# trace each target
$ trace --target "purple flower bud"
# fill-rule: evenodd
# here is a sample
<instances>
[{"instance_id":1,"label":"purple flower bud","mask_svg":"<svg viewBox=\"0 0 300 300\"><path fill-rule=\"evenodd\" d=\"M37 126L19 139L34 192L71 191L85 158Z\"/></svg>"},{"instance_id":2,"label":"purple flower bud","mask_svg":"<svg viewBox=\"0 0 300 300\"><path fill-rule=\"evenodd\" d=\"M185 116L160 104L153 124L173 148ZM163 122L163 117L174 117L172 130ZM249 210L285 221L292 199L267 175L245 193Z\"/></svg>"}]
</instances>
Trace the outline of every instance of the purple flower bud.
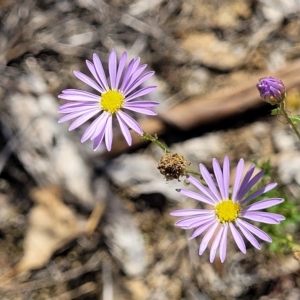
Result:
<instances>
[{"instance_id":1,"label":"purple flower bud","mask_svg":"<svg viewBox=\"0 0 300 300\"><path fill-rule=\"evenodd\" d=\"M256 86L260 94L260 96L264 101L273 105L280 103L285 97L286 95L286 90L284 85L283 82L279 79L271 77L263 77L265 78L260 78L259 81Z\"/></svg>"}]
</instances>

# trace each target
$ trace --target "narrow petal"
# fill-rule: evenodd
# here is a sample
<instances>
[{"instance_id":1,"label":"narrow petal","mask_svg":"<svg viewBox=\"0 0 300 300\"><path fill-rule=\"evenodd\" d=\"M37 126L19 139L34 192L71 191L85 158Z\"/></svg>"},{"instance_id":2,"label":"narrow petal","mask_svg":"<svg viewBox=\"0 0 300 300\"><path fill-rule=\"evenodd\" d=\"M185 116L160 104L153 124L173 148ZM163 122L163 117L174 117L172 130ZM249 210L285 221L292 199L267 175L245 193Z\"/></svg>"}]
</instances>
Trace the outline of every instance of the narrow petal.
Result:
<instances>
[{"instance_id":1,"label":"narrow petal","mask_svg":"<svg viewBox=\"0 0 300 300\"><path fill-rule=\"evenodd\" d=\"M177 226L181 227L185 229L190 229L198 227L210 220L211 220L215 219L214 215L208 214L205 215L195 216L194 217L186 218L180 220L175 223L175 226Z\"/></svg>"},{"instance_id":2,"label":"narrow petal","mask_svg":"<svg viewBox=\"0 0 300 300\"><path fill-rule=\"evenodd\" d=\"M92 79L86 75L79 71L75 71L73 72L76 77L80 80L82 81L96 90L101 93L102 91L101 87Z\"/></svg>"},{"instance_id":3,"label":"narrow petal","mask_svg":"<svg viewBox=\"0 0 300 300\"><path fill-rule=\"evenodd\" d=\"M137 91L128 97L126 97L126 101L129 101L134 99L145 95L150 93L151 92L155 89L156 89L156 86L149 86L145 87Z\"/></svg>"},{"instance_id":4,"label":"narrow petal","mask_svg":"<svg viewBox=\"0 0 300 300\"><path fill-rule=\"evenodd\" d=\"M122 74L126 64L127 58L127 54L126 52L122 52L124 53L122 54L120 59L117 73L116 78L116 89L119 89L119 86Z\"/></svg>"},{"instance_id":5,"label":"narrow petal","mask_svg":"<svg viewBox=\"0 0 300 300\"><path fill-rule=\"evenodd\" d=\"M119 123L121 131L126 141L129 146L132 144L132 139L131 134L126 123L122 120L122 117L121 119L117 113L116 115L117 119Z\"/></svg>"},{"instance_id":6,"label":"narrow petal","mask_svg":"<svg viewBox=\"0 0 300 300\"><path fill-rule=\"evenodd\" d=\"M285 199L277 198L269 198L271 199L267 199L260 201L259 201L248 206L244 208L244 211L251 211L260 210L274 206L279 204L285 201L283 200Z\"/></svg>"},{"instance_id":7,"label":"narrow petal","mask_svg":"<svg viewBox=\"0 0 300 300\"><path fill-rule=\"evenodd\" d=\"M170 213L170 215L175 216L190 216L206 214L208 212L213 213L213 210L201 209L183 209L181 210L177 210Z\"/></svg>"},{"instance_id":8,"label":"narrow petal","mask_svg":"<svg viewBox=\"0 0 300 300\"><path fill-rule=\"evenodd\" d=\"M227 199L225 197L225 191L223 181L223 175L219 162L214 157L213 162L213 168L216 180L217 181L220 192L223 199Z\"/></svg>"},{"instance_id":9,"label":"narrow petal","mask_svg":"<svg viewBox=\"0 0 300 300\"><path fill-rule=\"evenodd\" d=\"M255 212L247 212L242 211L241 216L241 217L255 221L264 223L269 224L279 224L280 222L281 221L285 219L283 216L277 214L265 212L259 212L253 211Z\"/></svg>"},{"instance_id":10,"label":"narrow petal","mask_svg":"<svg viewBox=\"0 0 300 300\"><path fill-rule=\"evenodd\" d=\"M217 189L213 180L212 179L210 174L206 168L203 164L201 164L199 165L201 174L206 182L209 188L214 195L218 200L221 200L221 197Z\"/></svg>"},{"instance_id":11,"label":"narrow petal","mask_svg":"<svg viewBox=\"0 0 300 300\"><path fill-rule=\"evenodd\" d=\"M244 204L267 192L271 190L277 186L277 183L271 183L267 185L262 188L251 194L246 198L239 202L242 204Z\"/></svg>"},{"instance_id":12,"label":"narrow petal","mask_svg":"<svg viewBox=\"0 0 300 300\"><path fill-rule=\"evenodd\" d=\"M105 133L105 129L107 128L104 126L100 131L98 135L98 136L95 137L93 141L93 150L96 151L100 146L103 140Z\"/></svg>"},{"instance_id":13,"label":"narrow petal","mask_svg":"<svg viewBox=\"0 0 300 300\"><path fill-rule=\"evenodd\" d=\"M222 263L225 261L227 250L227 239L228 229L228 225L227 223L222 226L224 226L224 230L221 238L219 252L220 259Z\"/></svg>"},{"instance_id":14,"label":"narrow petal","mask_svg":"<svg viewBox=\"0 0 300 300\"><path fill-rule=\"evenodd\" d=\"M90 136L90 139L93 140L98 136L99 136L100 132L102 132L103 127L105 129L107 125L107 121L108 119L111 115L110 113L103 111L101 115L103 116L103 117L102 121L98 123L96 128L95 129L94 133ZM104 133L105 135L105 130Z\"/></svg>"},{"instance_id":15,"label":"narrow petal","mask_svg":"<svg viewBox=\"0 0 300 300\"><path fill-rule=\"evenodd\" d=\"M181 192L180 193L190 198L203 202L214 206L215 202L208 198L198 193L189 190L183 189L181 189L177 191Z\"/></svg>"},{"instance_id":16,"label":"narrow petal","mask_svg":"<svg viewBox=\"0 0 300 300\"><path fill-rule=\"evenodd\" d=\"M125 102L123 106L124 108L133 107L137 107L150 108L158 105L159 103L159 102L147 100L142 100L144 101L137 101Z\"/></svg>"},{"instance_id":17,"label":"narrow petal","mask_svg":"<svg viewBox=\"0 0 300 300\"><path fill-rule=\"evenodd\" d=\"M218 200L208 188L204 186L194 177L190 175L187 176L188 181L192 184L198 189L215 204L219 201Z\"/></svg>"},{"instance_id":18,"label":"narrow petal","mask_svg":"<svg viewBox=\"0 0 300 300\"><path fill-rule=\"evenodd\" d=\"M127 108L124 106L122 107L132 111L146 115L157 115L157 113L154 109L150 108L145 108L130 106L132 107L127 107Z\"/></svg>"},{"instance_id":19,"label":"narrow petal","mask_svg":"<svg viewBox=\"0 0 300 300\"><path fill-rule=\"evenodd\" d=\"M223 225L219 230L212 244L212 246L210 252L210 262L212 263L214 261L217 250L219 246L224 229Z\"/></svg>"},{"instance_id":20,"label":"narrow petal","mask_svg":"<svg viewBox=\"0 0 300 300\"><path fill-rule=\"evenodd\" d=\"M265 172L264 171L260 171L249 181L247 185L246 185L241 189L240 190L238 196L239 199L242 199L251 188L262 178Z\"/></svg>"},{"instance_id":21,"label":"narrow petal","mask_svg":"<svg viewBox=\"0 0 300 300\"><path fill-rule=\"evenodd\" d=\"M129 81L129 79L132 73L131 73L134 66L137 61L139 62L139 60L137 57L136 59L132 59L129 63L126 69L125 70L124 76L122 82L120 89L121 92L123 92L127 85Z\"/></svg>"},{"instance_id":22,"label":"narrow petal","mask_svg":"<svg viewBox=\"0 0 300 300\"><path fill-rule=\"evenodd\" d=\"M103 81L99 77L96 71L95 65L91 62L88 60L86 60L86 63L88 68L94 77L97 81L101 89L101 93L105 92L106 90L106 88Z\"/></svg>"},{"instance_id":23,"label":"narrow petal","mask_svg":"<svg viewBox=\"0 0 300 300\"><path fill-rule=\"evenodd\" d=\"M229 195L230 177L230 161L228 157L227 156L224 158L223 167L223 178L224 192L225 194L224 199L229 199ZM225 254L226 256L226 253Z\"/></svg>"},{"instance_id":24,"label":"narrow petal","mask_svg":"<svg viewBox=\"0 0 300 300\"><path fill-rule=\"evenodd\" d=\"M117 66L117 57L116 52L114 49L110 52L109 59L109 63L108 61L109 69L109 74L111 86L112 89L116 89L117 88L116 85Z\"/></svg>"},{"instance_id":25,"label":"narrow petal","mask_svg":"<svg viewBox=\"0 0 300 300\"><path fill-rule=\"evenodd\" d=\"M89 112L91 112L95 110L93 109L85 109L87 110L83 110L78 112L72 113L70 113L66 115L60 119L59 119L58 123L62 123L70 120L81 116Z\"/></svg>"},{"instance_id":26,"label":"narrow petal","mask_svg":"<svg viewBox=\"0 0 300 300\"><path fill-rule=\"evenodd\" d=\"M99 107L97 103L91 103L87 104L81 104L81 105L62 108L59 109L58 113L62 113L65 114L70 113L83 111L87 109L98 109L98 111L100 111Z\"/></svg>"},{"instance_id":27,"label":"narrow petal","mask_svg":"<svg viewBox=\"0 0 300 300\"><path fill-rule=\"evenodd\" d=\"M153 76L154 72L152 71L153 72L148 72L144 74L130 85L126 87L125 92L124 90L125 95L128 95L130 93L144 82L152 76Z\"/></svg>"},{"instance_id":28,"label":"narrow petal","mask_svg":"<svg viewBox=\"0 0 300 300\"><path fill-rule=\"evenodd\" d=\"M199 250L199 255L202 255L203 253L206 249L208 245L208 244L212 237L215 231L219 224L220 223L216 222L213 225L207 232L203 238L200 245Z\"/></svg>"},{"instance_id":29,"label":"narrow petal","mask_svg":"<svg viewBox=\"0 0 300 300\"><path fill-rule=\"evenodd\" d=\"M100 98L100 96L91 93L85 92L87 93L62 94L58 95L58 98L71 101L75 101L86 102L84 101L93 102L99 102Z\"/></svg>"},{"instance_id":30,"label":"narrow petal","mask_svg":"<svg viewBox=\"0 0 300 300\"><path fill-rule=\"evenodd\" d=\"M129 92L128 89L132 89L131 88L135 83L138 79L139 77L146 68L147 65L146 64L142 65L139 67L135 64L137 63L136 61L134 65L133 66L133 70L132 68L131 74L128 78L128 79L125 86L124 84L124 92L127 96ZM134 69L136 65L137 67L138 68Z\"/></svg>"},{"instance_id":31,"label":"narrow petal","mask_svg":"<svg viewBox=\"0 0 300 300\"><path fill-rule=\"evenodd\" d=\"M85 131L81 139L81 143L83 143L89 139L91 138L92 134L94 134L97 129L99 128L99 124L101 124L101 127L104 128L106 123L107 118L105 114L103 113L91 123ZM99 135L99 130L95 133L98 135Z\"/></svg>"},{"instance_id":32,"label":"narrow petal","mask_svg":"<svg viewBox=\"0 0 300 300\"><path fill-rule=\"evenodd\" d=\"M216 223L216 220L214 219L212 220L207 221L198 228L197 228L189 239L190 240L191 240L199 236L200 235L206 230L214 224Z\"/></svg>"},{"instance_id":33,"label":"narrow petal","mask_svg":"<svg viewBox=\"0 0 300 300\"><path fill-rule=\"evenodd\" d=\"M247 229L261 239L267 242L272 242L272 240L269 235L257 227L243 220L239 219L237 219L236 222L239 226Z\"/></svg>"},{"instance_id":34,"label":"narrow petal","mask_svg":"<svg viewBox=\"0 0 300 300\"><path fill-rule=\"evenodd\" d=\"M236 196L238 192L240 185L241 180L244 168L244 160L242 159L240 159L237 166L236 170L235 179L233 187L232 200L236 201Z\"/></svg>"},{"instance_id":35,"label":"narrow petal","mask_svg":"<svg viewBox=\"0 0 300 300\"><path fill-rule=\"evenodd\" d=\"M105 88L105 90L108 90L109 88L106 77L101 61L97 54L93 54L93 61L95 68L96 72L97 72L99 80L103 83L103 85Z\"/></svg>"},{"instance_id":36,"label":"narrow petal","mask_svg":"<svg viewBox=\"0 0 300 300\"><path fill-rule=\"evenodd\" d=\"M105 129L105 142L107 150L110 151L111 149L113 136L112 125L112 116L110 115L107 120L106 126Z\"/></svg>"},{"instance_id":37,"label":"narrow petal","mask_svg":"<svg viewBox=\"0 0 300 300\"><path fill-rule=\"evenodd\" d=\"M99 113L99 112L100 111L95 109L88 113L85 113L85 114L79 117L70 125L69 130L69 131L73 130L77 128L87 121L88 120L94 116Z\"/></svg>"},{"instance_id":38,"label":"narrow petal","mask_svg":"<svg viewBox=\"0 0 300 300\"><path fill-rule=\"evenodd\" d=\"M237 193L236 200L239 201L243 198L240 197L240 194L242 194L249 181L252 176L255 169L255 165L251 165L248 170L242 181L242 182Z\"/></svg>"},{"instance_id":39,"label":"narrow petal","mask_svg":"<svg viewBox=\"0 0 300 300\"><path fill-rule=\"evenodd\" d=\"M139 124L131 117L127 114L120 110L117 113L120 118L127 124L127 126L134 130L135 132L141 135L143 134L143 131Z\"/></svg>"},{"instance_id":40,"label":"narrow petal","mask_svg":"<svg viewBox=\"0 0 300 300\"><path fill-rule=\"evenodd\" d=\"M245 254L246 252L246 246L244 241L241 235L232 223L229 223L229 226L233 237L237 245L241 252Z\"/></svg>"},{"instance_id":41,"label":"narrow petal","mask_svg":"<svg viewBox=\"0 0 300 300\"><path fill-rule=\"evenodd\" d=\"M249 230L241 226L240 227L238 223L237 226L239 227L241 231L249 242L257 249L260 250L261 248L260 244L259 243L256 239L250 232Z\"/></svg>"}]
</instances>

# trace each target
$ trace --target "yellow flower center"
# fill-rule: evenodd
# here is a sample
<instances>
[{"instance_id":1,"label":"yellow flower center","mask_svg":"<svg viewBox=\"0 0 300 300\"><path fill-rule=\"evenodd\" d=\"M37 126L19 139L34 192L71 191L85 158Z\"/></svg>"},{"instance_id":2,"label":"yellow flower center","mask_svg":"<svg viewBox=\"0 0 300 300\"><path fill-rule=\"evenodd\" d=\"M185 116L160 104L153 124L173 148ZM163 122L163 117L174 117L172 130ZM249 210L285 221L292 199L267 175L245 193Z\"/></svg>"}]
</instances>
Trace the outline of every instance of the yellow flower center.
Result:
<instances>
[{"instance_id":1,"label":"yellow flower center","mask_svg":"<svg viewBox=\"0 0 300 300\"><path fill-rule=\"evenodd\" d=\"M100 103L99 104L102 109L107 112L109 112L112 114L113 114L120 110L124 101L124 97L125 98L123 94L116 90L109 90L101 95Z\"/></svg>"},{"instance_id":2,"label":"yellow flower center","mask_svg":"<svg viewBox=\"0 0 300 300\"><path fill-rule=\"evenodd\" d=\"M241 208L240 204L236 203L231 200L223 200L222 202L218 203L215 207L215 213L220 223L226 223L235 221L237 218L241 209Z\"/></svg>"}]
</instances>

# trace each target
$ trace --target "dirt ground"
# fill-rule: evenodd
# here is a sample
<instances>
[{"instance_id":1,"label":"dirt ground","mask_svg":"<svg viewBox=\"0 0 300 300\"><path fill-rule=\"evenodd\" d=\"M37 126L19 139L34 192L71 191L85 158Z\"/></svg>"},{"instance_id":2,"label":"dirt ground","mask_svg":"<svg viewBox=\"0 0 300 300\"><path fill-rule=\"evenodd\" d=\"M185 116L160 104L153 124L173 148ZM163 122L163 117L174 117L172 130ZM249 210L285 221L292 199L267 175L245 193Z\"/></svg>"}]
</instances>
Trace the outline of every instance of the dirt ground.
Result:
<instances>
[{"instance_id":1,"label":"dirt ground","mask_svg":"<svg viewBox=\"0 0 300 300\"><path fill-rule=\"evenodd\" d=\"M210 265L208 253L198 257L199 240L188 241L189 233L174 227L175 218L170 216L171 210L196 206L193 201L182 198L174 189L184 186L184 180L166 182L156 168L161 155L161 151L135 137L133 147L126 146L117 129L112 152L108 153L102 149L93 153L91 143L80 144L83 128L69 132L66 124L57 124L58 117L57 108L62 102L56 97L64 88L88 88L73 76L73 69L88 73L85 61L97 53L106 66L109 51L114 48L119 54L126 50L131 58L139 56L155 74L150 82L158 87L151 95L151 100L159 101L157 118L139 117L144 130L152 134L158 134L171 150L184 155L195 170L200 162L210 167L213 156L221 160L227 154L234 165L242 157L249 162L270 162L273 176L283 194L299 209L300 164L299 143L281 117L270 116L271 107L260 100L255 84L261 76L280 76L288 89L288 110L294 114L299 114L300 84L300 1L264 0L171 0L136 1L66 0L24 1L2 0L0 4L0 240L0 299L15 300L43 299L60 300L78 299L89 300L218 300L224 299L295 300L300 299L299 263L293 256L290 249L283 249L281 253L273 252L263 243L261 252L247 246L247 255L239 253L233 243L229 243L227 258L223 265L218 259ZM284 234L292 236L297 244L300 240L298 223L293 223Z\"/></svg>"}]
</instances>

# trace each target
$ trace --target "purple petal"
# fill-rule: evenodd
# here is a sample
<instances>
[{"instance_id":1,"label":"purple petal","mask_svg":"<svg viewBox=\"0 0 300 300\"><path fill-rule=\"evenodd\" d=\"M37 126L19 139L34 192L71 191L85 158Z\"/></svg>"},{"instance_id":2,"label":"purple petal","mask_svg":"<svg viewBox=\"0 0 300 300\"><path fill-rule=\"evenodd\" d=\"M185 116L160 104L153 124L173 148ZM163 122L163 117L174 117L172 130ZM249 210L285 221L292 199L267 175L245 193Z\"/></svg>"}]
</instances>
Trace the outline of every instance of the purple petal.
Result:
<instances>
[{"instance_id":1,"label":"purple petal","mask_svg":"<svg viewBox=\"0 0 300 300\"><path fill-rule=\"evenodd\" d=\"M212 201L211 204L213 205L217 203L218 201L218 200L208 188L204 186L194 177L190 175L187 176L188 181L192 184L198 189L206 196L208 197L207 201L211 200Z\"/></svg>"},{"instance_id":2,"label":"purple petal","mask_svg":"<svg viewBox=\"0 0 300 300\"><path fill-rule=\"evenodd\" d=\"M283 200L285 199L277 198L269 198L271 199L267 199L260 201L259 201L248 206L244 208L244 211L252 211L259 210L271 207L279 204L285 201Z\"/></svg>"},{"instance_id":3,"label":"purple petal","mask_svg":"<svg viewBox=\"0 0 300 300\"><path fill-rule=\"evenodd\" d=\"M102 128L104 128L107 120L107 114L103 113L91 123L85 131L81 139L81 143L83 143L89 139L90 139L93 134L96 133L98 136L99 134L99 127L101 132Z\"/></svg>"},{"instance_id":4,"label":"purple petal","mask_svg":"<svg viewBox=\"0 0 300 300\"><path fill-rule=\"evenodd\" d=\"M282 215L272 213L264 212L258 212L254 211L254 212L249 211L251 212L245 211L247 212L242 211L240 215L241 215L241 217L255 221L264 223L269 224L279 224L279 222L285 219Z\"/></svg>"},{"instance_id":5,"label":"purple petal","mask_svg":"<svg viewBox=\"0 0 300 300\"><path fill-rule=\"evenodd\" d=\"M211 214L207 213L206 215L194 216L195 217L185 218L180 220L175 223L175 226L177 226L181 227L185 229L190 229L198 227L210 220L216 219L215 218L215 216Z\"/></svg>"},{"instance_id":6,"label":"purple petal","mask_svg":"<svg viewBox=\"0 0 300 300\"><path fill-rule=\"evenodd\" d=\"M116 113L127 125L127 126L134 130L135 132L141 135L143 134L143 131L139 124L131 117L127 114L120 110Z\"/></svg>"},{"instance_id":7,"label":"purple petal","mask_svg":"<svg viewBox=\"0 0 300 300\"><path fill-rule=\"evenodd\" d=\"M105 128L107 127L103 127L98 133L99 133L98 136L95 137L93 141L93 150L96 151L98 149L102 142L105 134Z\"/></svg>"},{"instance_id":8,"label":"purple petal","mask_svg":"<svg viewBox=\"0 0 300 300\"><path fill-rule=\"evenodd\" d=\"M90 107L91 105L95 105L95 102L68 102L64 104L63 104L60 106L58 111L59 113L63 110L67 108L71 108L84 107Z\"/></svg>"},{"instance_id":9,"label":"purple petal","mask_svg":"<svg viewBox=\"0 0 300 300\"><path fill-rule=\"evenodd\" d=\"M108 90L109 88L106 77L101 61L97 54L93 54L93 61L95 68L96 71L98 75L98 79L103 83L103 87L105 87L105 90Z\"/></svg>"},{"instance_id":10,"label":"purple petal","mask_svg":"<svg viewBox=\"0 0 300 300\"><path fill-rule=\"evenodd\" d=\"M107 125L107 121L108 119L111 115L110 113L103 111L101 115L103 116L103 120L97 124L97 127L96 127L94 132L90 137L91 140L94 140L98 135L99 137L100 131L101 133L104 127L104 132L105 134L105 129Z\"/></svg>"},{"instance_id":11,"label":"purple petal","mask_svg":"<svg viewBox=\"0 0 300 300\"><path fill-rule=\"evenodd\" d=\"M133 107L150 108L158 105L160 103L155 101L149 101L145 100L143 101L137 101L125 102L123 106L124 108Z\"/></svg>"},{"instance_id":12,"label":"purple petal","mask_svg":"<svg viewBox=\"0 0 300 300\"><path fill-rule=\"evenodd\" d=\"M150 108L147 108L135 107L132 106L127 108L126 109L139 113L146 115L157 115L157 113L154 109ZM122 107L125 108L125 106Z\"/></svg>"},{"instance_id":13,"label":"purple petal","mask_svg":"<svg viewBox=\"0 0 300 300\"><path fill-rule=\"evenodd\" d=\"M69 131L73 130L77 128L87 121L88 120L100 112L99 111L98 109L94 109L90 112L86 113L83 115L79 117L70 125L69 130Z\"/></svg>"},{"instance_id":14,"label":"purple petal","mask_svg":"<svg viewBox=\"0 0 300 300\"><path fill-rule=\"evenodd\" d=\"M137 91L128 97L126 97L126 101L130 101L131 100L145 95L150 93L151 92L155 89L156 89L156 86L147 86L149 87L145 87Z\"/></svg>"},{"instance_id":15,"label":"purple petal","mask_svg":"<svg viewBox=\"0 0 300 300\"><path fill-rule=\"evenodd\" d=\"M96 103L87 103L89 104L83 103L85 104L80 104L80 105L62 108L59 109L58 113L68 114L69 113L78 112L83 111L87 109L98 109L99 112L100 110L99 105ZM76 103L77 105L77 102Z\"/></svg>"},{"instance_id":16,"label":"purple petal","mask_svg":"<svg viewBox=\"0 0 300 300\"><path fill-rule=\"evenodd\" d=\"M140 61L139 58L135 58L137 59L132 59L129 63L125 71L124 75L120 89L121 92L123 92L127 85L129 81L130 77L132 73L131 72L133 68L133 67L138 60L138 62Z\"/></svg>"},{"instance_id":17,"label":"purple petal","mask_svg":"<svg viewBox=\"0 0 300 300\"><path fill-rule=\"evenodd\" d=\"M122 119L122 117L121 119L117 113L116 115L117 119L119 123L121 131L126 141L129 146L132 144L132 138L129 130L127 125Z\"/></svg>"},{"instance_id":18,"label":"purple petal","mask_svg":"<svg viewBox=\"0 0 300 300\"><path fill-rule=\"evenodd\" d=\"M236 222L239 226L247 229L261 239L267 242L272 242L272 240L268 234L267 234L263 231L257 227L247 222L240 219L237 219Z\"/></svg>"},{"instance_id":19,"label":"purple petal","mask_svg":"<svg viewBox=\"0 0 300 300\"><path fill-rule=\"evenodd\" d=\"M217 250L217 249L219 246L220 242L224 229L223 225L219 230L212 244L212 246L210 252L210 262L212 263L214 261Z\"/></svg>"},{"instance_id":20,"label":"purple petal","mask_svg":"<svg viewBox=\"0 0 300 300\"><path fill-rule=\"evenodd\" d=\"M249 231L249 230L244 227L240 226L240 224L237 224L237 225L240 229L241 231L249 242L257 249L260 250L261 248L260 244L259 243L256 239Z\"/></svg>"},{"instance_id":21,"label":"purple petal","mask_svg":"<svg viewBox=\"0 0 300 300\"><path fill-rule=\"evenodd\" d=\"M96 69L94 64L88 60L86 60L86 62L87 66L94 77L97 81L101 89L101 93L106 92L107 90L104 83L102 81L100 77L99 79L98 73L97 75Z\"/></svg>"},{"instance_id":22,"label":"purple petal","mask_svg":"<svg viewBox=\"0 0 300 300\"><path fill-rule=\"evenodd\" d=\"M228 157L227 156L224 158L223 167L223 182L225 195L224 197L225 199L229 199L229 195L230 177L230 161Z\"/></svg>"},{"instance_id":23,"label":"purple petal","mask_svg":"<svg viewBox=\"0 0 300 300\"><path fill-rule=\"evenodd\" d=\"M229 223L229 226L233 237L237 245L241 252L245 254L246 252L246 246L244 241L241 235L232 223Z\"/></svg>"},{"instance_id":24,"label":"purple petal","mask_svg":"<svg viewBox=\"0 0 300 300\"><path fill-rule=\"evenodd\" d=\"M236 201L236 196L239 190L241 180L244 168L244 160L242 159L240 159L237 166L236 171L234 185L233 187L232 200Z\"/></svg>"},{"instance_id":25,"label":"purple petal","mask_svg":"<svg viewBox=\"0 0 300 300\"><path fill-rule=\"evenodd\" d=\"M183 209L181 210L177 210L170 213L170 215L175 216L190 216L206 214L208 212L213 212L213 210L201 209Z\"/></svg>"},{"instance_id":26,"label":"purple petal","mask_svg":"<svg viewBox=\"0 0 300 300\"><path fill-rule=\"evenodd\" d=\"M127 86L124 92L126 96L127 95L130 93L144 82L152 76L153 76L154 72L152 71L153 72L148 72L144 74L130 85Z\"/></svg>"},{"instance_id":27,"label":"purple petal","mask_svg":"<svg viewBox=\"0 0 300 300\"><path fill-rule=\"evenodd\" d=\"M243 194L243 192L249 181L252 176L253 173L255 169L255 165L251 165L248 170L245 176L242 181L242 182L237 193L236 200L239 201L241 200L240 194Z\"/></svg>"},{"instance_id":28,"label":"purple petal","mask_svg":"<svg viewBox=\"0 0 300 300\"><path fill-rule=\"evenodd\" d=\"M122 52L124 53L122 54L120 59L117 73L116 78L116 89L120 88L119 87L120 82L123 71L126 64L127 58L127 54L126 52Z\"/></svg>"},{"instance_id":29,"label":"purple petal","mask_svg":"<svg viewBox=\"0 0 300 300\"><path fill-rule=\"evenodd\" d=\"M99 102L101 96L86 92L85 93L81 92L75 93L73 94L66 93L58 95L58 98L71 101L78 101L83 102L87 101L92 102Z\"/></svg>"},{"instance_id":30,"label":"purple petal","mask_svg":"<svg viewBox=\"0 0 300 300\"><path fill-rule=\"evenodd\" d=\"M132 68L131 74L128 78L128 79L125 86L124 84L124 92L127 96L128 92L129 94L128 89L132 87L138 79L139 77L145 69L147 65L145 65L145 64L139 67L136 64L136 61L134 65L133 66L133 70ZM134 69L136 65L136 67L138 67L139 68Z\"/></svg>"},{"instance_id":31,"label":"purple petal","mask_svg":"<svg viewBox=\"0 0 300 300\"><path fill-rule=\"evenodd\" d=\"M81 116L89 112L94 111L94 109L85 109L87 110L78 111L80 112L71 113L66 115L60 119L59 119L58 123L62 123L70 120Z\"/></svg>"},{"instance_id":32,"label":"purple petal","mask_svg":"<svg viewBox=\"0 0 300 300\"><path fill-rule=\"evenodd\" d=\"M212 200L198 193L189 190L183 189L178 190L180 193L190 198L203 202L208 204L213 205L216 203L212 201Z\"/></svg>"},{"instance_id":33,"label":"purple petal","mask_svg":"<svg viewBox=\"0 0 300 300\"><path fill-rule=\"evenodd\" d=\"M221 197L217 189L213 180L212 179L210 174L206 168L203 164L201 164L199 165L200 169L200 172L207 184L210 190L218 200L221 200Z\"/></svg>"},{"instance_id":34,"label":"purple petal","mask_svg":"<svg viewBox=\"0 0 300 300\"><path fill-rule=\"evenodd\" d=\"M108 117L105 129L105 142L107 150L110 151L111 149L113 136L112 125L112 115L108 115L110 116Z\"/></svg>"},{"instance_id":35,"label":"purple petal","mask_svg":"<svg viewBox=\"0 0 300 300\"><path fill-rule=\"evenodd\" d=\"M73 73L78 79L82 81L96 90L101 93L102 91L101 87L92 79L86 75L79 71L74 71Z\"/></svg>"},{"instance_id":36,"label":"purple petal","mask_svg":"<svg viewBox=\"0 0 300 300\"><path fill-rule=\"evenodd\" d=\"M216 222L213 225L207 232L203 238L200 245L199 250L199 255L202 255L203 253L206 249L208 245L208 244L212 237L215 231L219 224L220 223Z\"/></svg>"},{"instance_id":37,"label":"purple petal","mask_svg":"<svg viewBox=\"0 0 300 300\"><path fill-rule=\"evenodd\" d=\"M271 190L277 186L277 183L271 183L267 185L262 188L251 194L246 198L239 202L242 204L244 204L265 193Z\"/></svg>"},{"instance_id":38,"label":"purple petal","mask_svg":"<svg viewBox=\"0 0 300 300\"><path fill-rule=\"evenodd\" d=\"M227 199L225 197L225 191L223 181L223 176L221 168L219 162L218 163L217 159L213 158L213 168L216 180L217 181L220 192L223 199Z\"/></svg>"},{"instance_id":39,"label":"purple petal","mask_svg":"<svg viewBox=\"0 0 300 300\"><path fill-rule=\"evenodd\" d=\"M197 237L203 233L206 229L213 225L216 221L215 219L207 221L198 228L197 228L189 239L190 240L191 240Z\"/></svg>"},{"instance_id":40,"label":"purple petal","mask_svg":"<svg viewBox=\"0 0 300 300\"><path fill-rule=\"evenodd\" d=\"M111 86L111 89L115 89L117 88L116 84L117 66L117 58L116 51L114 49L110 52L109 59L109 74Z\"/></svg>"},{"instance_id":41,"label":"purple petal","mask_svg":"<svg viewBox=\"0 0 300 300\"><path fill-rule=\"evenodd\" d=\"M227 240L228 228L228 224L226 223L223 225L224 229L224 230L221 238L219 252L220 259L222 263L225 261L227 249Z\"/></svg>"}]
</instances>

